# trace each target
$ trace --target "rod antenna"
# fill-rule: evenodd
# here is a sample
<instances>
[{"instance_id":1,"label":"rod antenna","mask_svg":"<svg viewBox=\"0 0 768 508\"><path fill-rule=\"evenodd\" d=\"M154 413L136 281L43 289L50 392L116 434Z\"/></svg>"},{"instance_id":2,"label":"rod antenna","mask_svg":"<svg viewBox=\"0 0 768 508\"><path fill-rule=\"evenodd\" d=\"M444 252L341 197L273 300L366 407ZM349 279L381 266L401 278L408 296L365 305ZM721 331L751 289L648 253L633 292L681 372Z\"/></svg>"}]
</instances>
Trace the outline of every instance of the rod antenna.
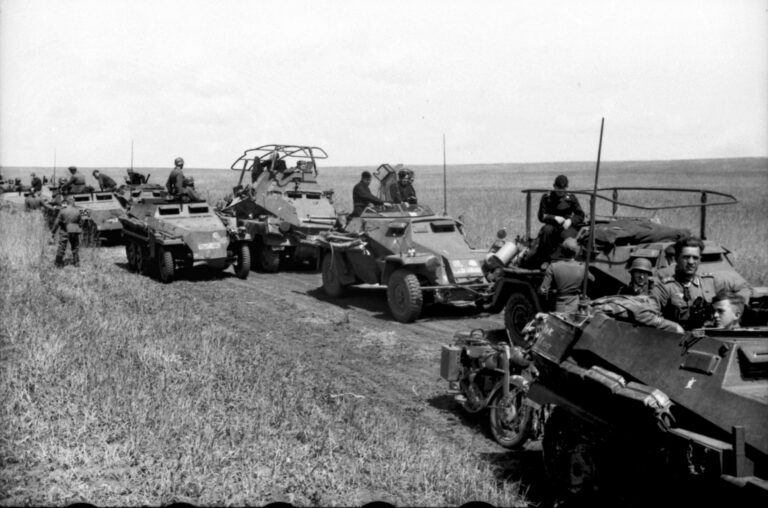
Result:
<instances>
[{"instance_id":1,"label":"rod antenna","mask_svg":"<svg viewBox=\"0 0 768 508\"><path fill-rule=\"evenodd\" d=\"M444 201L443 216L447 216L447 180L446 157L446 146L445 135L443 132L443 193Z\"/></svg>"},{"instance_id":2,"label":"rod antenna","mask_svg":"<svg viewBox=\"0 0 768 508\"><path fill-rule=\"evenodd\" d=\"M601 120L600 134L595 174L594 185L590 198L590 219L589 232L586 256L584 281L583 279L582 297L586 299L589 274L589 270L592 254L594 250L595 212L597 191L598 187L601 152L604 124L604 116Z\"/></svg>"},{"instance_id":3,"label":"rod antenna","mask_svg":"<svg viewBox=\"0 0 768 508\"><path fill-rule=\"evenodd\" d=\"M132 139L131 146L131 163L130 168L132 172L133 170L133 165L134 147L134 142Z\"/></svg>"}]
</instances>

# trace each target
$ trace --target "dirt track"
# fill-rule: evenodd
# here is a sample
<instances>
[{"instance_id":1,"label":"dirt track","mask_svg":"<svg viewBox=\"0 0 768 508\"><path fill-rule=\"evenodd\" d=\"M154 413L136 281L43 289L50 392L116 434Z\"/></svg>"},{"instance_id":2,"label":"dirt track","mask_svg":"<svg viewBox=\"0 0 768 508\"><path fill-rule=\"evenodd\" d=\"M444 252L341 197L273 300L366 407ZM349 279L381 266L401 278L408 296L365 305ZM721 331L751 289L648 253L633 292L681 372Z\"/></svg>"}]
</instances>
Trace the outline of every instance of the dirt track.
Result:
<instances>
[{"instance_id":1,"label":"dirt track","mask_svg":"<svg viewBox=\"0 0 768 508\"><path fill-rule=\"evenodd\" d=\"M399 324L389 315L385 291L379 288L352 288L344 298L332 300L323 293L320 274L304 271L283 272L275 274L252 272L246 281L232 276L231 269L223 274L197 271L184 275L167 287L176 299L203 299L210 307L210 318L219 320L260 341L267 341L287 354L314 358L318 368L348 390L338 396L372 398L403 418L413 419L446 440L497 465L499 480L523 483L528 489L529 501L544 501L546 487L539 442L529 442L523 450L511 452L496 444L487 431L482 417L466 414L447 392L447 384L439 375L441 345L452 342L454 332L476 328L503 328L502 315L478 314L472 305L463 307L440 305L426 308L421 318L412 324ZM125 255L121 246L108 249L117 266L125 268ZM324 330L322 343L317 342L318 333L308 334L307 329Z\"/></svg>"}]
</instances>

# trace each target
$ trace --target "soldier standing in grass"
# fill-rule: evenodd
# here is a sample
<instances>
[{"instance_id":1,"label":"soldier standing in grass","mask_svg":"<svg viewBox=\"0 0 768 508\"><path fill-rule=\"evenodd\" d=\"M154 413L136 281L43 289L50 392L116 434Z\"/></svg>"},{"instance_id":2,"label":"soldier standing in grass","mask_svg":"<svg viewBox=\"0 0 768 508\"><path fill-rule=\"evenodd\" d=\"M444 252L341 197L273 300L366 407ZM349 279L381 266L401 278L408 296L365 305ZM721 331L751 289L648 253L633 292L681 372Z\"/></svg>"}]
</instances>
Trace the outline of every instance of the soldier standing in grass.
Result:
<instances>
[{"instance_id":1,"label":"soldier standing in grass","mask_svg":"<svg viewBox=\"0 0 768 508\"><path fill-rule=\"evenodd\" d=\"M74 266L79 266L79 248L82 220L79 211L72 206L74 200L69 196L62 204L61 208L55 218L52 233L55 236L58 230L59 235L58 242L58 247L55 260L55 266L60 267L64 265L63 260L66 250L68 242L72 252Z\"/></svg>"}]
</instances>

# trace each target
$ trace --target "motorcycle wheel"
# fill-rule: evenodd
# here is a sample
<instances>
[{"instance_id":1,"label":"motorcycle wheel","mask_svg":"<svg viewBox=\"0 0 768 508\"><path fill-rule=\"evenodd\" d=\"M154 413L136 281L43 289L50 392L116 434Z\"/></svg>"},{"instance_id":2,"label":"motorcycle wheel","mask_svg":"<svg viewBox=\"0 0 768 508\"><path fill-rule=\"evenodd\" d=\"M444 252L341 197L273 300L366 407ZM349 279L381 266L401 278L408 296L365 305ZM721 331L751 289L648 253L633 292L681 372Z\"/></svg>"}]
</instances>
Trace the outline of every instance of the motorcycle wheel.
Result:
<instances>
[{"instance_id":1,"label":"motorcycle wheel","mask_svg":"<svg viewBox=\"0 0 768 508\"><path fill-rule=\"evenodd\" d=\"M489 414L489 426L494 439L501 445L509 449L521 448L531 436L533 417L533 407L526 403L526 396L521 390L512 389L507 397L504 397L502 390L498 390L491 400Z\"/></svg>"}]
</instances>

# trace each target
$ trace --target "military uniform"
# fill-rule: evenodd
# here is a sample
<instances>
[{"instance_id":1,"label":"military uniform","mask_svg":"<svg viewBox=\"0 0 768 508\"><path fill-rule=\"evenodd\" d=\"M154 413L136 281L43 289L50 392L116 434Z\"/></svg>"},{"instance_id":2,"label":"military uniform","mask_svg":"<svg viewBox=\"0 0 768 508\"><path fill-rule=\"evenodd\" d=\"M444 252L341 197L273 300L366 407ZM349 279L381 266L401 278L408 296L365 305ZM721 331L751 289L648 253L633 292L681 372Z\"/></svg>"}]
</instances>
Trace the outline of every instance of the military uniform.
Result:
<instances>
[{"instance_id":1,"label":"military uniform","mask_svg":"<svg viewBox=\"0 0 768 508\"><path fill-rule=\"evenodd\" d=\"M404 184L398 181L390 185L390 195L393 203L417 204L416 191L411 183Z\"/></svg>"},{"instance_id":2,"label":"military uniform","mask_svg":"<svg viewBox=\"0 0 768 508\"><path fill-rule=\"evenodd\" d=\"M549 260L552 254L563 239L576 237L578 233L578 226L584 222L585 215L575 195L566 191L561 197L554 190L542 196L538 212L538 220L544 224L539 233L536 248L530 257L532 264L537 264ZM570 228L565 229L556 221L556 215L572 221Z\"/></svg>"},{"instance_id":3,"label":"military uniform","mask_svg":"<svg viewBox=\"0 0 768 508\"><path fill-rule=\"evenodd\" d=\"M182 193L184 186L184 176L182 168L176 166L170 173L166 183L166 188L169 195L176 196Z\"/></svg>"},{"instance_id":4,"label":"military uniform","mask_svg":"<svg viewBox=\"0 0 768 508\"><path fill-rule=\"evenodd\" d=\"M40 192L42 189L43 183L42 181L39 177L35 176L31 178L31 183L30 190L33 192Z\"/></svg>"},{"instance_id":5,"label":"military uniform","mask_svg":"<svg viewBox=\"0 0 768 508\"><path fill-rule=\"evenodd\" d=\"M353 213L350 215L354 217L360 216L364 209L371 204L376 205L382 205L384 202L372 194L368 185L361 181L356 184L353 189Z\"/></svg>"},{"instance_id":6,"label":"military uniform","mask_svg":"<svg viewBox=\"0 0 768 508\"><path fill-rule=\"evenodd\" d=\"M79 244L82 220L79 211L73 207L68 206L64 206L58 213L54 221L54 234L58 231L59 235L57 252L55 260L56 266L62 266L65 253L66 253L67 243L69 243L72 253L74 266L79 266Z\"/></svg>"},{"instance_id":7,"label":"military uniform","mask_svg":"<svg viewBox=\"0 0 768 508\"><path fill-rule=\"evenodd\" d=\"M75 171L67 182L62 188L62 192L75 194L78 193L82 193L86 191L86 184L85 177L81 174Z\"/></svg>"},{"instance_id":8,"label":"military uniform","mask_svg":"<svg viewBox=\"0 0 768 508\"><path fill-rule=\"evenodd\" d=\"M109 176L99 172L98 180L99 186L102 191L109 191L114 190L117 186L116 182Z\"/></svg>"},{"instance_id":9,"label":"military uniform","mask_svg":"<svg viewBox=\"0 0 768 508\"><path fill-rule=\"evenodd\" d=\"M556 291L556 312L574 312L578 310L579 296L585 275L584 264L573 259L569 259L554 262L547 267L539 292L546 296L552 288Z\"/></svg>"},{"instance_id":10,"label":"military uniform","mask_svg":"<svg viewBox=\"0 0 768 508\"><path fill-rule=\"evenodd\" d=\"M732 291L743 297L745 302L749 302L752 291L751 287L741 276L734 272L698 273L692 280L686 283L678 279L678 275L663 278L652 290L651 296L656 303L663 317L679 323L686 329L690 329L702 326L710 317L711 312L707 311L716 293L722 290Z\"/></svg>"},{"instance_id":11,"label":"military uniform","mask_svg":"<svg viewBox=\"0 0 768 508\"><path fill-rule=\"evenodd\" d=\"M679 332L678 325L674 322L663 318L659 313L656 307L655 301L651 299L649 295L627 295L625 296L611 296L599 298L591 302L592 309L597 312L601 312L617 319L634 322L668 331Z\"/></svg>"}]
</instances>

